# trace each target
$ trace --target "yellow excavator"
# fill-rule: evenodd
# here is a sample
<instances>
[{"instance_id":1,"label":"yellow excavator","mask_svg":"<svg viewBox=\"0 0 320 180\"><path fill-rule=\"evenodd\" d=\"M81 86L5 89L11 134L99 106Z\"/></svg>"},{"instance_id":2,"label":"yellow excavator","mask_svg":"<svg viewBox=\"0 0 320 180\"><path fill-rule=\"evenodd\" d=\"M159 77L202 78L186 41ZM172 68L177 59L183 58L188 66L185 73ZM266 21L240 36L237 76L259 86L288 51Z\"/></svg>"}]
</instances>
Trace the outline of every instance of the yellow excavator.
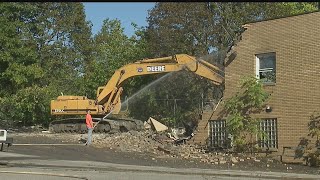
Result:
<instances>
[{"instance_id":1,"label":"yellow excavator","mask_svg":"<svg viewBox=\"0 0 320 180\"><path fill-rule=\"evenodd\" d=\"M190 71L210 80L216 85L221 85L224 80L223 74L221 69L205 61L186 54L178 54L173 56L150 59L144 59L124 66L115 71L115 72L106 85L98 88L97 91L97 95L95 100L89 99L85 96L58 96L56 100L51 100L51 115L85 115L87 110L90 110L94 121L99 122L95 130L97 132L123 131L143 129L143 121L127 118L120 118L116 116L120 112L121 106L121 102L120 97L123 90L121 86L125 80L131 77L153 74L166 73L184 70ZM73 132L84 133L87 131L84 118L70 118L67 119L52 121L49 126L49 130L53 132Z\"/></svg>"}]
</instances>

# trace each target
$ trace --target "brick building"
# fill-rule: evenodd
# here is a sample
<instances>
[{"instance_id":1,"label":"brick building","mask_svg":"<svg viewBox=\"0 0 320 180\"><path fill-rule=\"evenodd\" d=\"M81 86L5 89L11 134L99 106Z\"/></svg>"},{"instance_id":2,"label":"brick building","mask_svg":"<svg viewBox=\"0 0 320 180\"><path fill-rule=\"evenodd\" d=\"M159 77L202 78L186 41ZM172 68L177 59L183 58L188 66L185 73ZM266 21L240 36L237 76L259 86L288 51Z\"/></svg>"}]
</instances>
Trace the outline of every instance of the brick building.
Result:
<instances>
[{"instance_id":1,"label":"brick building","mask_svg":"<svg viewBox=\"0 0 320 180\"><path fill-rule=\"evenodd\" d=\"M315 111L320 112L320 12L314 12L305 14L275 19L256 22L243 25L244 31L241 35L241 40L233 46L227 55L225 61L225 89L223 99L227 99L233 95L238 91L239 80L244 76L253 75L260 79L264 78L264 89L271 94L266 104L271 107L271 112L264 111L257 116L263 119L259 126L270 136L266 143L270 147L281 152L284 146L297 146L303 137L308 138L308 131L307 127L310 115ZM222 101L215 112L204 112L202 119L198 126L198 132L194 138L194 143L201 144L218 145L224 140L226 135L223 131L225 124L225 120L218 117L219 112L222 110L223 101ZM265 144L260 144L260 147L265 147Z\"/></svg>"}]
</instances>

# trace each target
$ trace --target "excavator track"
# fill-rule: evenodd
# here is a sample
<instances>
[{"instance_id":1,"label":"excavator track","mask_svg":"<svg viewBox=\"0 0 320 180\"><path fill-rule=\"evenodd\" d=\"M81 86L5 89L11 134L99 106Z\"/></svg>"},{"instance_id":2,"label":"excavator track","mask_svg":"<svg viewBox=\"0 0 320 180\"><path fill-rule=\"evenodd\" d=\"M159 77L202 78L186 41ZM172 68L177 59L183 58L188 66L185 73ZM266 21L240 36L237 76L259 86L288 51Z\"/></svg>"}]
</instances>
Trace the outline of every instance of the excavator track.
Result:
<instances>
[{"instance_id":1,"label":"excavator track","mask_svg":"<svg viewBox=\"0 0 320 180\"><path fill-rule=\"evenodd\" d=\"M132 130L138 130L138 131L143 129L143 122L140 120L138 120L130 118L120 118L108 117L107 119L99 118L93 118L94 123L95 122L99 122L97 126L94 128L94 132L99 133L105 133L126 132ZM77 133L82 134L87 133L87 128L85 122L85 118L67 118L69 119L65 119L53 121L49 124L49 131L52 133Z\"/></svg>"}]
</instances>

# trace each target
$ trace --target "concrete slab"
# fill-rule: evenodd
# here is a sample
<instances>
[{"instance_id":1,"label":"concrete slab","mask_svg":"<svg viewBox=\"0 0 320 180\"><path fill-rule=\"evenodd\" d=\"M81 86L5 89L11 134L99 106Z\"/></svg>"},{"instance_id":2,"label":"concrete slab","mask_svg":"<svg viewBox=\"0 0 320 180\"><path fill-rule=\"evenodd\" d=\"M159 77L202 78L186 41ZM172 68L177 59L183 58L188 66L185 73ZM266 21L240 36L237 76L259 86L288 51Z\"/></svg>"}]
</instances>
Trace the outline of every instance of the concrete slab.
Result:
<instances>
[{"instance_id":1,"label":"concrete slab","mask_svg":"<svg viewBox=\"0 0 320 180\"><path fill-rule=\"evenodd\" d=\"M163 131L168 130L168 127L158 121L151 117L150 117L147 122L148 124L152 124L152 125L157 132L159 132Z\"/></svg>"}]
</instances>

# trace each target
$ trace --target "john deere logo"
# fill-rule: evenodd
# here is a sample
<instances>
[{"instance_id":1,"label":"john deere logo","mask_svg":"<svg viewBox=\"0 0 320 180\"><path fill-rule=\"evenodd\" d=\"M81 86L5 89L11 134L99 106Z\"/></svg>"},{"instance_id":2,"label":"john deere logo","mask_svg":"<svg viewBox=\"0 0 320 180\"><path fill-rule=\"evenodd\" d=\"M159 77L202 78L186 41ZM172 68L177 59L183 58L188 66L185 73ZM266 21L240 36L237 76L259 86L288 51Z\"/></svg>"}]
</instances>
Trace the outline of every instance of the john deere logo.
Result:
<instances>
[{"instance_id":1,"label":"john deere logo","mask_svg":"<svg viewBox=\"0 0 320 180\"><path fill-rule=\"evenodd\" d=\"M143 68L140 67L138 68L137 69L138 72L143 72Z\"/></svg>"},{"instance_id":2,"label":"john deere logo","mask_svg":"<svg viewBox=\"0 0 320 180\"><path fill-rule=\"evenodd\" d=\"M165 66L147 66L147 71L150 72L160 72L165 71Z\"/></svg>"}]
</instances>

